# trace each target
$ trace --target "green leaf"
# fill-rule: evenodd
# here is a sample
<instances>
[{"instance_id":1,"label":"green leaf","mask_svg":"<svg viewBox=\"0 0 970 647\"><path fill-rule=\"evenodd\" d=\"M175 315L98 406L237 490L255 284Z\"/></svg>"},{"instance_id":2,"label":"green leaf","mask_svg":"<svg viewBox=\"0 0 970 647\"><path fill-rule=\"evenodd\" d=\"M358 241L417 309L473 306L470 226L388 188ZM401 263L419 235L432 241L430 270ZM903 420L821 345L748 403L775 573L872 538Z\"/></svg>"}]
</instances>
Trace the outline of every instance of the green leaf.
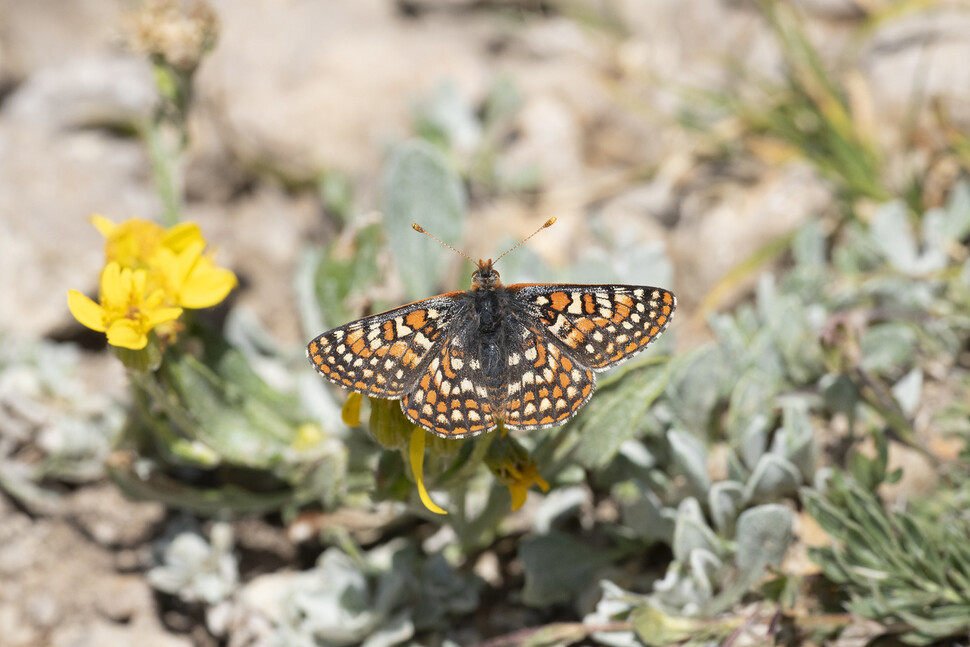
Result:
<instances>
[{"instance_id":1,"label":"green leaf","mask_svg":"<svg viewBox=\"0 0 970 647\"><path fill-rule=\"evenodd\" d=\"M745 485L745 500L750 503L765 501L774 501L795 493L802 482L802 476L798 469L793 464L783 457L773 454L764 454L759 461Z\"/></svg>"},{"instance_id":2,"label":"green leaf","mask_svg":"<svg viewBox=\"0 0 970 647\"><path fill-rule=\"evenodd\" d=\"M649 364L624 374L619 382L601 390L587 406L585 411L573 424L579 432L574 457L580 464L591 469L602 468L612 460L623 443L635 437L641 420L652 403L663 393L668 381L667 365Z\"/></svg>"},{"instance_id":3,"label":"green leaf","mask_svg":"<svg viewBox=\"0 0 970 647\"><path fill-rule=\"evenodd\" d=\"M743 579L751 584L760 578L765 568L769 566L777 568L781 563L793 538L793 515L787 507L777 504L766 504L749 509L742 513L738 520L736 536L737 546L736 563Z\"/></svg>"},{"instance_id":4,"label":"green leaf","mask_svg":"<svg viewBox=\"0 0 970 647\"><path fill-rule=\"evenodd\" d=\"M453 253L431 239L412 230L411 224L417 222L429 232L449 244L460 245L465 205L465 193L460 178L442 154L429 144L419 141L410 141L395 146L386 167L383 181L384 199L383 216L391 251L395 257L399 274L409 299L425 298L433 287L440 284L445 269L453 259Z\"/></svg>"},{"instance_id":5,"label":"green leaf","mask_svg":"<svg viewBox=\"0 0 970 647\"><path fill-rule=\"evenodd\" d=\"M861 365L864 370L879 373L906 367L910 365L913 359L917 341L915 332L908 324L899 322L888 322L868 328L864 333L861 342L862 357Z\"/></svg>"},{"instance_id":6,"label":"green leaf","mask_svg":"<svg viewBox=\"0 0 970 647\"><path fill-rule=\"evenodd\" d=\"M667 434L667 438L670 445L673 462L687 478L690 492L695 495L702 495L710 488L710 478L707 471L707 451L703 442L690 434L672 428Z\"/></svg>"},{"instance_id":7,"label":"green leaf","mask_svg":"<svg viewBox=\"0 0 970 647\"><path fill-rule=\"evenodd\" d=\"M595 572L609 562L607 556L592 550L586 545L565 534L551 533L522 542L519 549L519 556L523 564L525 583L522 595L523 602L530 606L540 607L569 602L593 583Z\"/></svg>"}]
</instances>

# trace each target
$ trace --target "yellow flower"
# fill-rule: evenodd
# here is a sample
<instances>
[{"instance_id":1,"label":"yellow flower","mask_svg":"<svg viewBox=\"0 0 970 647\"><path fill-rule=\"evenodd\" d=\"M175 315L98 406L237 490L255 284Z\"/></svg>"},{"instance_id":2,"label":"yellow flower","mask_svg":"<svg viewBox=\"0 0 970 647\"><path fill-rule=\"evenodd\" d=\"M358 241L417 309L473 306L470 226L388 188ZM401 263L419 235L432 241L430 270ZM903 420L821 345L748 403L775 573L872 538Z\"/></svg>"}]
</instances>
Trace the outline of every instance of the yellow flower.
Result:
<instances>
[{"instance_id":1,"label":"yellow flower","mask_svg":"<svg viewBox=\"0 0 970 647\"><path fill-rule=\"evenodd\" d=\"M510 437L502 435L495 439L490 447L485 459L486 464L498 480L508 487L512 501L512 511L519 510L527 498L528 489L533 485L537 485L543 492L547 492L550 488L549 484L538 474L538 464L530 457L525 449Z\"/></svg>"},{"instance_id":2,"label":"yellow flower","mask_svg":"<svg viewBox=\"0 0 970 647\"><path fill-rule=\"evenodd\" d=\"M156 223L134 218L117 225L100 214L91 217L93 224L106 239L106 261L116 261L122 268L143 269L148 272L147 283L149 290L162 289L168 305L194 309L210 307L222 301L237 283L235 275L229 270L217 267L209 257L202 253L207 243L198 225L190 222L179 224L167 230Z\"/></svg>"},{"instance_id":3,"label":"yellow flower","mask_svg":"<svg viewBox=\"0 0 970 647\"><path fill-rule=\"evenodd\" d=\"M147 293L148 271L141 269L122 268L118 262L110 261L101 274L100 305L76 290L69 290L68 305L71 312L78 321L87 327L100 332L105 332L109 345L136 350L144 348L147 344L149 332L158 325L175 320L182 314L182 307L167 307L164 303L164 292L159 288Z\"/></svg>"},{"instance_id":4,"label":"yellow flower","mask_svg":"<svg viewBox=\"0 0 970 647\"><path fill-rule=\"evenodd\" d=\"M536 462L531 461L525 464L517 466L506 465L507 476L503 480L509 489L512 502L512 511L520 509L524 503L527 497L528 490L533 484L538 485L543 492L547 492L550 488L548 482L538 475Z\"/></svg>"}]
</instances>

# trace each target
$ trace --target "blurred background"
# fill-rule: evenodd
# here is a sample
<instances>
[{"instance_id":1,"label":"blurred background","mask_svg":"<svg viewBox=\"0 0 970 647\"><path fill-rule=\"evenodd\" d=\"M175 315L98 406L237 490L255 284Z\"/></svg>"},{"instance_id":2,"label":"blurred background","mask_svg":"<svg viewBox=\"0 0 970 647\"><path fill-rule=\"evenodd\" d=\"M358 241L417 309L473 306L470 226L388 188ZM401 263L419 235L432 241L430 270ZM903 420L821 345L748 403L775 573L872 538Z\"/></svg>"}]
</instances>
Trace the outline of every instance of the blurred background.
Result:
<instances>
[{"instance_id":1,"label":"blurred background","mask_svg":"<svg viewBox=\"0 0 970 647\"><path fill-rule=\"evenodd\" d=\"M818 469L852 470L863 497L877 490L888 503L925 495L943 502L927 526L962 509L963 477L956 477L966 424L966 249L970 147L970 12L965 2L864 0L378 0L130 1L0 0L0 455L0 645L395 645L640 644L671 617L749 619L748 629L767 632L774 612L789 619L830 612L823 640L917 631L923 642L968 634L958 606L925 627L894 605L858 604L866 587L808 552L830 546L832 530L805 512L826 491ZM567 281L660 285L678 294L678 313L656 357L672 358L669 372L607 382L602 397L636 405L625 419L606 419L602 407L569 427L586 445L540 435L528 445L553 492L533 490L523 510L482 502L458 530L423 510L409 486L387 484L408 471L400 456L391 468L365 429L349 430L339 418L345 394L321 385L301 356L310 337L366 313L469 285L470 269L455 254L427 263L419 245L388 223L388 213L415 220L476 258L495 257L554 215L559 221L499 265L505 283ZM340 477L324 486L273 473L299 494L250 509L159 484L133 493L132 476L156 469L132 436L130 377L99 335L75 322L65 304L69 288L96 295L105 242L88 217L161 219L175 201L184 220L198 222L218 263L236 272L240 287L210 317L271 387L290 394L331 444ZM738 606L766 570L738 560L742 511L770 503L795 531L774 595L771 609ZM412 146L443 159L457 193L395 203L395 161ZM212 486L227 473L176 462L166 475ZM556 624L567 636L529 644L523 630ZM603 451L589 441L603 426L623 427ZM713 639L699 631L659 635L670 641ZM560 580L545 576L573 558L583 562ZM805 583L844 585L830 600ZM104 471L109 456L124 463L125 477ZM970 587L953 582L955 600L968 604ZM625 590L650 597L649 605L628 601ZM160 77L160 63L189 73ZM159 165L166 140L178 154ZM165 83L187 82L166 98Z\"/></svg>"}]
</instances>

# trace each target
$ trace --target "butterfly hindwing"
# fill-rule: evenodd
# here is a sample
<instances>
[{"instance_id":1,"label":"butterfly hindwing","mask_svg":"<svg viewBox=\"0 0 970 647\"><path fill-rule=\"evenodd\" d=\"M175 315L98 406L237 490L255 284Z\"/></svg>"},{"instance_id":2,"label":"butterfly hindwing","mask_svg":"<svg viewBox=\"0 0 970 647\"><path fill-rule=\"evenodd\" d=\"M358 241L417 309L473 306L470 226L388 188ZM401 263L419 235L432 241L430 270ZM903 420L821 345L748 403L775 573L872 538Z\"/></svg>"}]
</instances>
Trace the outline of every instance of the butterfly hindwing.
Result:
<instances>
[{"instance_id":1,"label":"butterfly hindwing","mask_svg":"<svg viewBox=\"0 0 970 647\"><path fill-rule=\"evenodd\" d=\"M318 372L336 384L357 392L388 399L401 399L419 379L426 358L439 351L446 338L448 325L458 291L430 298L361 319L321 334L308 344L307 355Z\"/></svg>"},{"instance_id":2,"label":"butterfly hindwing","mask_svg":"<svg viewBox=\"0 0 970 647\"><path fill-rule=\"evenodd\" d=\"M594 386L594 376L590 369L573 360L561 342L544 333L521 322L516 323L511 336L522 341L508 354L508 393L504 406L504 425L510 428L533 429L555 426L563 423L588 401L592 394Z\"/></svg>"},{"instance_id":3,"label":"butterfly hindwing","mask_svg":"<svg viewBox=\"0 0 970 647\"><path fill-rule=\"evenodd\" d=\"M477 435L496 428L491 403L478 360L466 354L461 337L453 337L447 341L426 365L415 386L401 401L402 410L409 419L438 435L455 438Z\"/></svg>"},{"instance_id":4,"label":"butterfly hindwing","mask_svg":"<svg viewBox=\"0 0 970 647\"><path fill-rule=\"evenodd\" d=\"M545 331L566 345L573 359L595 370L604 370L616 365L636 354L662 333L670 320L676 307L676 299L672 293L664 289L655 287L622 285L515 284L507 287L519 307L529 316L535 316Z\"/></svg>"}]
</instances>

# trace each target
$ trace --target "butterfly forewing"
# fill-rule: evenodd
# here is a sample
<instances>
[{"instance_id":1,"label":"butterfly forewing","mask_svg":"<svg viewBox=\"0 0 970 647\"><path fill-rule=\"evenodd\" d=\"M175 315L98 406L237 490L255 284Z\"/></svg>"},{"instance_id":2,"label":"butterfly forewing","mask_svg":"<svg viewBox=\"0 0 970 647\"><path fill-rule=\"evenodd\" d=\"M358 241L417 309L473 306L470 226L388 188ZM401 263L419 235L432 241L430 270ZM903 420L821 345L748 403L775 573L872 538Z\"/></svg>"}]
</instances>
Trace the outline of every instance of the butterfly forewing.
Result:
<instances>
[{"instance_id":1,"label":"butterfly forewing","mask_svg":"<svg viewBox=\"0 0 970 647\"><path fill-rule=\"evenodd\" d=\"M572 359L595 370L604 370L620 363L638 352L663 332L672 317L676 304L675 296L665 289L645 286L614 285L517 284L507 288L527 316L534 315L548 333L563 343Z\"/></svg>"},{"instance_id":2,"label":"butterfly forewing","mask_svg":"<svg viewBox=\"0 0 970 647\"><path fill-rule=\"evenodd\" d=\"M447 328L457 295L463 294L458 292L437 296L364 318L322 334L309 343L306 353L316 370L336 384L357 392L389 399L400 399L417 383L429 358L440 352L447 336Z\"/></svg>"}]
</instances>

